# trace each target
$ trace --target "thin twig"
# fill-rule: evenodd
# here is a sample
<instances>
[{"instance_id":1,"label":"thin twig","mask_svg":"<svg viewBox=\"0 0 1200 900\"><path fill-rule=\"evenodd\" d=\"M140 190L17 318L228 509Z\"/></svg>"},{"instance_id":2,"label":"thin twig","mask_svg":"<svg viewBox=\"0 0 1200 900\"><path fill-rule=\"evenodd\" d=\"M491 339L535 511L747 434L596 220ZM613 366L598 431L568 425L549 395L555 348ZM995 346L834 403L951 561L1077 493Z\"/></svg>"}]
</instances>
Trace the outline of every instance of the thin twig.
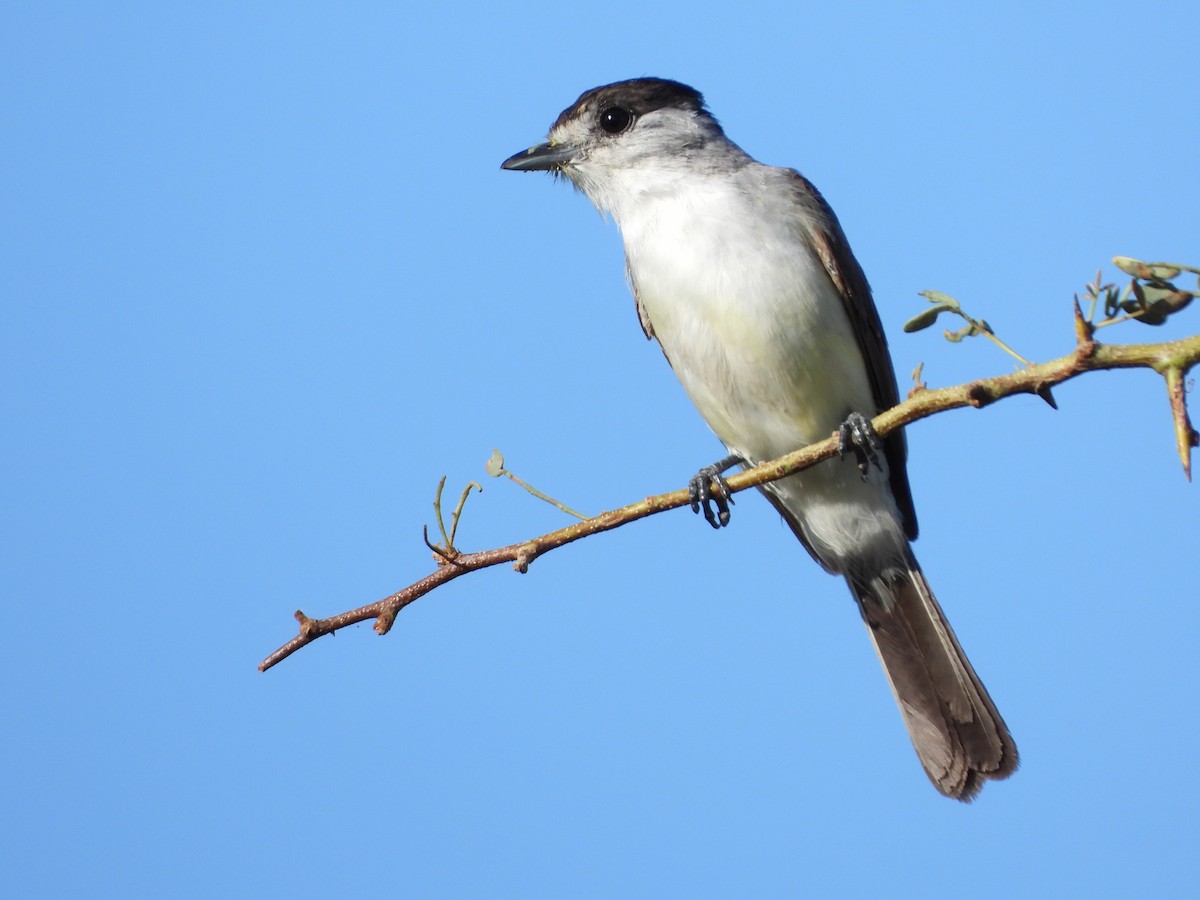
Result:
<instances>
[{"instance_id":1,"label":"thin twig","mask_svg":"<svg viewBox=\"0 0 1200 900\"><path fill-rule=\"evenodd\" d=\"M907 400L875 417L872 424L881 435L940 412L963 407L981 408L1006 397L1022 393L1037 394L1088 371L1137 367L1153 369L1168 380L1175 416L1177 441L1181 433L1190 447L1198 440L1182 409L1184 375L1200 362L1200 335L1160 344L1105 345L1094 341L1076 303L1076 349L1064 357L1007 374L951 387L914 391ZM413 601L465 573L509 562L519 571L525 571L536 557L575 541L663 511L690 505L688 490L678 490L645 499L530 540L490 550L455 555L453 565L444 565L420 580L379 601L323 619L313 619L298 610L295 615L301 626L300 633L262 661L258 669L265 671L319 637L368 619L376 619L374 630L383 635L391 628L399 611ZM742 491L805 469L837 454L838 441L832 437L728 478L730 492ZM1189 455L1180 447L1186 471L1190 468Z\"/></svg>"},{"instance_id":2,"label":"thin twig","mask_svg":"<svg viewBox=\"0 0 1200 900\"><path fill-rule=\"evenodd\" d=\"M959 307L948 311L963 318L978 333L982 334L1004 351L1021 363L1025 368L1034 365L995 334L988 323L983 320L977 320L968 314Z\"/></svg>"},{"instance_id":3,"label":"thin twig","mask_svg":"<svg viewBox=\"0 0 1200 900\"><path fill-rule=\"evenodd\" d=\"M586 521L589 517L569 507L544 493L521 479L506 469L501 469L500 474L508 478L534 496L554 506L564 512L576 518Z\"/></svg>"},{"instance_id":4,"label":"thin twig","mask_svg":"<svg viewBox=\"0 0 1200 900\"><path fill-rule=\"evenodd\" d=\"M461 514L468 496L473 487L482 493L483 487L476 482L472 481L467 484L462 493L451 518L451 527L448 542L448 549L453 550L453 544Z\"/></svg>"},{"instance_id":5,"label":"thin twig","mask_svg":"<svg viewBox=\"0 0 1200 900\"><path fill-rule=\"evenodd\" d=\"M453 552L453 546L452 541L446 530L443 519L441 499L447 476L443 475L439 481L435 494L434 506L436 519L443 542L443 546L448 553ZM430 544L426 535L426 545Z\"/></svg>"}]
</instances>

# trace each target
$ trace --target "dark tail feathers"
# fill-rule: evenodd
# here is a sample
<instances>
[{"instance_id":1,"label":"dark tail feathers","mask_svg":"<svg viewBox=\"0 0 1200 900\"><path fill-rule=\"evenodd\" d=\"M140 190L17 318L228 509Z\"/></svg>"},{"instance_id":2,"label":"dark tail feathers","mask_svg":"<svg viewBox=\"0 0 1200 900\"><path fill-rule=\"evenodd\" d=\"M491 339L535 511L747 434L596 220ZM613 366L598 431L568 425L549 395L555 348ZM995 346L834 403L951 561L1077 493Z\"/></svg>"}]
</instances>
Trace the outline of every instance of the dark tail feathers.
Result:
<instances>
[{"instance_id":1,"label":"dark tail feathers","mask_svg":"<svg viewBox=\"0 0 1200 900\"><path fill-rule=\"evenodd\" d=\"M1007 727L963 651L916 561L911 559L909 572L887 579L888 598L877 598L869 587L848 579L901 710L913 745L930 780L942 794L968 802L981 790L985 779L1003 779L1016 771L1019 754Z\"/></svg>"}]
</instances>

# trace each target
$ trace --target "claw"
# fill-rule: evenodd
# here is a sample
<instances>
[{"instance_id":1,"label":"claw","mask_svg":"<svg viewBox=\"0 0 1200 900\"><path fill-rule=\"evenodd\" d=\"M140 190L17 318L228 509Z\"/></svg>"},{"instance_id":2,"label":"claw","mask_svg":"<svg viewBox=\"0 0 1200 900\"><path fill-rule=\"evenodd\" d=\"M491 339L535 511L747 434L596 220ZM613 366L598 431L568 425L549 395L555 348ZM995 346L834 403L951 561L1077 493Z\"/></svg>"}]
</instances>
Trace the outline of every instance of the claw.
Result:
<instances>
[{"instance_id":1,"label":"claw","mask_svg":"<svg viewBox=\"0 0 1200 900\"><path fill-rule=\"evenodd\" d=\"M732 494L722 473L733 465L741 463L740 457L732 456L712 465L704 467L689 481L688 487L691 509L695 514L703 510L704 518L714 529L726 526L730 519L730 507L734 502Z\"/></svg>"},{"instance_id":2,"label":"claw","mask_svg":"<svg viewBox=\"0 0 1200 900\"><path fill-rule=\"evenodd\" d=\"M867 480L870 467L873 463L876 468L882 470L878 452L881 442L869 419L859 412L852 412L838 428L838 455L843 459L848 452L853 451L863 480Z\"/></svg>"}]
</instances>

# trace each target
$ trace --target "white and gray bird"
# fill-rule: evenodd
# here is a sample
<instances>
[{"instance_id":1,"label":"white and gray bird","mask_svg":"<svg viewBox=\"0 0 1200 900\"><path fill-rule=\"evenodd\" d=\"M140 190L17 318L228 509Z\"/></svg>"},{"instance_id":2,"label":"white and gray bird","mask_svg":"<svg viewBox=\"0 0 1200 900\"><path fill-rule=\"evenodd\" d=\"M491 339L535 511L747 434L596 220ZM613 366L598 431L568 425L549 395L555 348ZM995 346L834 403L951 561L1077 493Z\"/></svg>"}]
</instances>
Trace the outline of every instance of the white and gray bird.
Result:
<instances>
[{"instance_id":1,"label":"white and gray bird","mask_svg":"<svg viewBox=\"0 0 1200 900\"><path fill-rule=\"evenodd\" d=\"M844 575L870 633L924 770L940 793L963 800L974 798L986 780L1008 777L1018 765L1017 749L1000 714L968 661L909 547L918 527L907 477L905 438L898 430L879 441L866 419L898 403L895 374L868 283L832 210L813 186L795 170L761 165L728 139L696 90L674 81L643 77L588 90L553 123L547 142L516 154L502 164L506 170L549 170L565 176L620 227L638 316L647 337L656 339L691 400L731 455L693 478L693 494L713 524L728 522L728 503L720 473L735 463L751 466L840 433L856 452L760 488L811 554L829 572Z\"/></svg>"}]
</instances>

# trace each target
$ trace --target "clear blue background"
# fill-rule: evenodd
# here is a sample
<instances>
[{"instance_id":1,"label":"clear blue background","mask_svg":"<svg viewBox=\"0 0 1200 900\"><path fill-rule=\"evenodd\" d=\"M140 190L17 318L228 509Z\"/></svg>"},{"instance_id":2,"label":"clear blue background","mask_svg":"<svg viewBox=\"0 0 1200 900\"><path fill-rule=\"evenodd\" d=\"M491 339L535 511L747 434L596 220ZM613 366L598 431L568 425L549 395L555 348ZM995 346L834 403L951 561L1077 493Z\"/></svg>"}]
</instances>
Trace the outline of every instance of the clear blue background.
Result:
<instances>
[{"instance_id":1,"label":"clear blue background","mask_svg":"<svg viewBox=\"0 0 1200 900\"><path fill-rule=\"evenodd\" d=\"M483 472L489 451L501 447L513 471L574 506L595 512L678 486L721 451L636 323L615 228L551 178L499 171L587 87L654 73L699 86L733 138L763 161L800 167L829 197L873 283L902 381L920 360L932 386L1011 370L994 347L899 332L926 287L952 292L1035 360L1071 350L1070 296L1114 253L1200 263L1196 46L1200 6L1181 3L652 4L5 4L0 15L3 536L3 880L10 895L574 897L1173 895L1193 882L1200 802L1195 615L1199 494L1179 473L1161 380L1145 372L1096 374L1058 389L1058 413L1027 397L910 428L911 473L923 526L917 553L1022 748L1023 768L968 807L939 798L922 775L845 586L817 569L762 499L746 495L722 534L679 510L550 554L523 577L504 567L463 579L408 608L386 639L362 625L318 642L264 676L255 664L294 633L293 609L324 616L379 598L431 570L420 536L441 474L452 492L481 479L458 535L464 549L495 547L566 524L562 514ZM1106 340L1147 341L1200 331L1191 309L1175 325L1107 330Z\"/></svg>"}]
</instances>

